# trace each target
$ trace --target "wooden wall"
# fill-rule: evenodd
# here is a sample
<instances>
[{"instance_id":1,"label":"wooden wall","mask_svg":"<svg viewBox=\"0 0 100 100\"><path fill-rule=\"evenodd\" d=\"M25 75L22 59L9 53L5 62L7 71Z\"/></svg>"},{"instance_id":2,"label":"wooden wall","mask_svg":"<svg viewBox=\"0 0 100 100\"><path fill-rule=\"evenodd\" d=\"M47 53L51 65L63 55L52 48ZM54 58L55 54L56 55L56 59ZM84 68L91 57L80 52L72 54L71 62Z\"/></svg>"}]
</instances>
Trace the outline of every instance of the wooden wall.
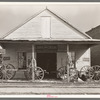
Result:
<instances>
[{"instance_id":1,"label":"wooden wall","mask_svg":"<svg viewBox=\"0 0 100 100\"><path fill-rule=\"evenodd\" d=\"M10 58L9 60L5 60L4 63L8 64L9 63L13 64L17 69L18 67L18 57L17 52L23 52L21 51L26 52L27 52L27 57L30 58L31 58L32 54L31 56L32 49L32 45L30 44L7 44L3 46L6 48L6 54L2 56L6 57L10 57ZM75 52L76 67L79 71L81 68L82 67L85 65L90 65L90 49L88 49L88 46L84 45L70 45L70 50L71 52ZM60 50L57 51L57 69L63 66L66 66L66 50L64 50L64 46L63 45L63 49L62 51L60 47ZM36 56L36 51L35 53L35 58Z\"/></svg>"},{"instance_id":2,"label":"wooden wall","mask_svg":"<svg viewBox=\"0 0 100 100\"><path fill-rule=\"evenodd\" d=\"M66 24L60 19L46 10L45 11L38 15L34 18L33 18L25 23L21 25L20 25L16 28L6 37L4 38L7 39L19 39L17 40L23 39L27 39L25 40L30 39L34 39L34 38L38 40L39 39L43 38L42 35L42 29L40 28L42 28L41 24L42 26L41 21L41 17L42 19L44 15L45 18L46 16L51 17L51 22L48 24L52 24L50 26L50 33L51 31L50 36L51 34L50 38L54 38L58 39L56 38L65 39L86 39L87 37L83 34L78 31L77 31L73 28L67 24Z\"/></svg>"}]
</instances>

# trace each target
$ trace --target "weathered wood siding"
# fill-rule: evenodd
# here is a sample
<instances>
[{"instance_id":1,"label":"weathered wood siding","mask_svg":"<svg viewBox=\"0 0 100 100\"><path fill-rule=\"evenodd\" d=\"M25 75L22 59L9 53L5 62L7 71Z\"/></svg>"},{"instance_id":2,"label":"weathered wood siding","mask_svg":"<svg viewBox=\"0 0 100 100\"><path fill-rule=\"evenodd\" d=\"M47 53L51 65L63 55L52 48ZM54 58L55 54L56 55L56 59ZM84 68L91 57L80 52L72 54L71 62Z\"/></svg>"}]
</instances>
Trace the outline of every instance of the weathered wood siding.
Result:
<instances>
[{"instance_id":1,"label":"weathered wood siding","mask_svg":"<svg viewBox=\"0 0 100 100\"><path fill-rule=\"evenodd\" d=\"M83 66L91 66L90 49L87 49L87 50L79 50L77 53L79 54L77 55L78 57L77 57L78 59L76 60L76 66L78 70L80 71L80 70ZM83 53L84 52L84 53ZM81 56L80 55L81 55ZM80 56L80 57L79 56ZM78 58L79 57L79 58Z\"/></svg>"},{"instance_id":2,"label":"weathered wood siding","mask_svg":"<svg viewBox=\"0 0 100 100\"><path fill-rule=\"evenodd\" d=\"M18 52L24 52L31 53L32 51L32 49L31 44L5 44L4 46L6 50L6 54L3 55L3 57L10 57L10 60L4 60L4 63L8 64L9 63L14 65L16 69L17 67L18 69Z\"/></svg>"},{"instance_id":3,"label":"weathered wood siding","mask_svg":"<svg viewBox=\"0 0 100 100\"><path fill-rule=\"evenodd\" d=\"M50 27L51 25L50 30L51 34L50 34L51 36L49 37L53 38L57 38L64 39L64 38L69 39L83 39L87 38L85 35L77 31L73 28L67 24L66 24L60 19L54 15L49 12L50 11L45 10L45 11L41 13L34 18L33 18L29 21L18 28L6 37L4 38L7 39L20 39L18 40L23 39L34 39L34 38L38 40L39 38L43 38L41 34L42 34L41 31L42 26L41 25L41 17L44 17L42 16L47 17L45 16L51 17L51 21L50 25L51 23Z\"/></svg>"},{"instance_id":4,"label":"weathered wood siding","mask_svg":"<svg viewBox=\"0 0 100 100\"><path fill-rule=\"evenodd\" d=\"M100 65L100 45L96 45L96 46L91 47L91 64L92 66L96 65ZM100 25L92 29L87 32L86 33L92 37L94 39L100 39Z\"/></svg>"},{"instance_id":5,"label":"weathered wood siding","mask_svg":"<svg viewBox=\"0 0 100 100\"><path fill-rule=\"evenodd\" d=\"M7 39L20 39L18 40L23 39L29 39L38 38L36 39L41 38L41 24L40 23L41 21L39 16L37 16L37 17L29 21L28 22L17 29L6 37L4 38Z\"/></svg>"},{"instance_id":6,"label":"weathered wood siding","mask_svg":"<svg viewBox=\"0 0 100 100\"><path fill-rule=\"evenodd\" d=\"M89 65L89 67L91 62L90 55L90 49L88 49L88 46L82 45L71 45L70 48L70 52L75 52L75 60L76 64L75 65L78 70L79 70L84 66ZM63 66L66 66L66 58L67 60L66 56L66 52L65 51L63 52L58 52L57 55L57 69Z\"/></svg>"},{"instance_id":7,"label":"weathered wood siding","mask_svg":"<svg viewBox=\"0 0 100 100\"><path fill-rule=\"evenodd\" d=\"M52 17L51 20L51 37L54 38L61 38L74 39L80 39L87 38L85 37L81 34L80 33L75 31L72 29L71 28L71 27L67 26L69 25L66 25L58 19L57 19L54 17Z\"/></svg>"},{"instance_id":8,"label":"weathered wood siding","mask_svg":"<svg viewBox=\"0 0 100 100\"><path fill-rule=\"evenodd\" d=\"M100 65L100 45L95 46L91 47L91 64L92 66L96 65Z\"/></svg>"},{"instance_id":9,"label":"weathered wood siding","mask_svg":"<svg viewBox=\"0 0 100 100\"><path fill-rule=\"evenodd\" d=\"M26 44L22 43L24 44L5 44L4 46L6 49L6 54L2 56L6 57L10 57L10 60L6 60L3 62L7 64L10 63L12 64L16 67L14 68L18 68L18 56L17 52L27 52L27 59L31 59L32 57L32 45L30 44ZM76 67L79 71L83 66L87 65L90 65L90 51L87 46L83 45L70 45L70 51L73 52L74 50L76 57L75 56L76 60ZM60 48L57 52L57 69L58 69L63 66L66 66L66 48L65 46L61 47L60 46L62 45L59 45L59 49ZM36 56L36 51L35 53L35 58ZM18 76L21 72L18 74L17 74ZM61 49L62 48L64 49Z\"/></svg>"}]
</instances>

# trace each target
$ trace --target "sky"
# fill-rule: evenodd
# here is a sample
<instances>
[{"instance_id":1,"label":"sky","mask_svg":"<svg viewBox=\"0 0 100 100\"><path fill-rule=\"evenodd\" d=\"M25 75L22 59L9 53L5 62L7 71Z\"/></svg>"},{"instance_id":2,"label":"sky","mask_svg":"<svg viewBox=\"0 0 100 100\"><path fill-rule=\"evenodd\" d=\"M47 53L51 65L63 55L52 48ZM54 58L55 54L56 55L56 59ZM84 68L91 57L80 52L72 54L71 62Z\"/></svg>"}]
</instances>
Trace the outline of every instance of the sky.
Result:
<instances>
[{"instance_id":1,"label":"sky","mask_svg":"<svg viewBox=\"0 0 100 100\"><path fill-rule=\"evenodd\" d=\"M5 34L7 33L14 28L25 21L25 20L29 18L35 14L41 11L41 10L46 8L46 7L58 15L59 15L72 25L78 29L83 32L86 32L92 29L93 28L98 27L96 26L100 25L100 3L62 3L64 4L60 3L50 3L52 4L48 3L0 3L0 37L1 37Z\"/></svg>"}]
</instances>

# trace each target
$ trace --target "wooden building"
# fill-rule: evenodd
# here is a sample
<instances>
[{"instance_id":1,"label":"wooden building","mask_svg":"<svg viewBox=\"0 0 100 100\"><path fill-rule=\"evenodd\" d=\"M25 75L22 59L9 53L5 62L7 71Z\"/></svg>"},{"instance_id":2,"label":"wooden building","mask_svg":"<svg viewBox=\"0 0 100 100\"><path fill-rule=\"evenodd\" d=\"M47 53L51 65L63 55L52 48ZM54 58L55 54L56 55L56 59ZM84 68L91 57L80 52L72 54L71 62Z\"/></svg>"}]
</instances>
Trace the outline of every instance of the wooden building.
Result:
<instances>
[{"instance_id":1,"label":"wooden building","mask_svg":"<svg viewBox=\"0 0 100 100\"><path fill-rule=\"evenodd\" d=\"M100 65L100 45L96 45L96 46L91 47L91 64L92 66L96 65ZM96 27L86 32L86 33L94 39L100 39L100 25Z\"/></svg>"},{"instance_id":2,"label":"wooden building","mask_svg":"<svg viewBox=\"0 0 100 100\"><path fill-rule=\"evenodd\" d=\"M56 77L56 75L53 75L52 72L54 72L61 67L66 66L67 64L67 52L70 52L70 55L72 59L73 65L76 69L81 70L79 69L85 65L89 65L91 64L90 53L90 47L95 44L98 44L98 41L93 39L89 36L86 34L81 32L70 24L65 20L61 17L48 9L46 9L34 15L23 23L5 35L0 41L1 44L4 49L6 49L6 53L4 55L3 53L4 61L3 63L9 64L8 63L12 64L15 68L19 70L22 69L26 69L26 68L30 63L33 60L31 59L35 59L38 66L50 73L52 73L47 77ZM33 81L34 79L34 73L33 75ZM35 66L33 65L32 65L33 67Z\"/></svg>"}]
</instances>

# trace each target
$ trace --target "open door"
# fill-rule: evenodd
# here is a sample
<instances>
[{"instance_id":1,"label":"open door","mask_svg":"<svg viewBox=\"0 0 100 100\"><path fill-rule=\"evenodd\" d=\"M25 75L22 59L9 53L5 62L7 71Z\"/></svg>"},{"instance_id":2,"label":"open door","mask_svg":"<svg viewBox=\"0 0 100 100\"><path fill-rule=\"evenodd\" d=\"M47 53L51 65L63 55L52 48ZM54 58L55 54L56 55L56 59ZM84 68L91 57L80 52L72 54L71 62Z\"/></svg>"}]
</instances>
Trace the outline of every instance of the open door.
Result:
<instances>
[{"instance_id":1,"label":"open door","mask_svg":"<svg viewBox=\"0 0 100 100\"><path fill-rule=\"evenodd\" d=\"M41 67L43 70L46 70L47 74L45 74L44 78L51 78L49 79L53 78L52 79L56 78L56 71L57 67L56 66L57 60L56 53L37 53L37 66Z\"/></svg>"},{"instance_id":2,"label":"open door","mask_svg":"<svg viewBox=\"0 0 100 100\"><path fill-rule=\"evenodd\" d=\"M27 63L27 57L26 52L18 52L18 69L26 69Z\"/></svg>"}]
</instances>

